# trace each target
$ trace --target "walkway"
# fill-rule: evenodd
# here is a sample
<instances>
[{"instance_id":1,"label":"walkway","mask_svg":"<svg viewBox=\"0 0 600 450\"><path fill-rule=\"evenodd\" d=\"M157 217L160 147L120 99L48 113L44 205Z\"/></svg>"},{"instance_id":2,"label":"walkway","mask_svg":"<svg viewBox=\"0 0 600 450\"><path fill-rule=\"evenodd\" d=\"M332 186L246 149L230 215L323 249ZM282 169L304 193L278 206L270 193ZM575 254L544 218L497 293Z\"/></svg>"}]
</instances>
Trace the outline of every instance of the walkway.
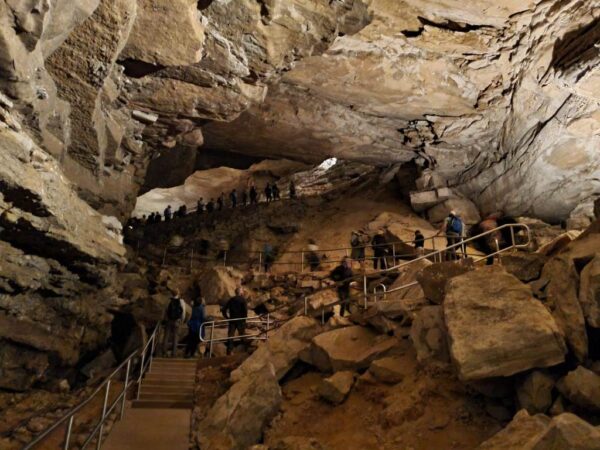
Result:
<instances>
[{"instance_id":1,"label":"walkway","mask_svg":"<svg viewBox=\"0 0 600 450\"><path fill-rule=\"evenodd\" d=\"M191 410L187 409L154 409L132 408L128 405L124 419L116 423L102 447L103 450L188 450L189 445Z\"/></svg>"}]
</instances>

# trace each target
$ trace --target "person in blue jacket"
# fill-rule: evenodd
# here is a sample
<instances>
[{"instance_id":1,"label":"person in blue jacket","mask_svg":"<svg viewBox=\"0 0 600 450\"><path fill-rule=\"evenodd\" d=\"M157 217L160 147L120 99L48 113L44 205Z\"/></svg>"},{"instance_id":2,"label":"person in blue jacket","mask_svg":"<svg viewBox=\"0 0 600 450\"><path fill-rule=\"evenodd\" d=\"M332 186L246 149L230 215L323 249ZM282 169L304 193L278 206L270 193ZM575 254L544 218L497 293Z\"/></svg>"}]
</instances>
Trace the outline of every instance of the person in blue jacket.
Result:
<instances>
[{"instance_id":1,"label":"person in blue jacket","mask_svg":"<svg viewBox=\"0 0 600 450\"><path fill-rule=\"evenodd\" d=\"M185 356L187 358L191 358L195 356L200 342L200 333L202 329L202 337L204 337L204 329L200 327L206 320L203 298L199 295L195 300L194 298L191 317L188 323L188 329L189 333L187 338L187 342Z\"/></svg>"}]
</instances>

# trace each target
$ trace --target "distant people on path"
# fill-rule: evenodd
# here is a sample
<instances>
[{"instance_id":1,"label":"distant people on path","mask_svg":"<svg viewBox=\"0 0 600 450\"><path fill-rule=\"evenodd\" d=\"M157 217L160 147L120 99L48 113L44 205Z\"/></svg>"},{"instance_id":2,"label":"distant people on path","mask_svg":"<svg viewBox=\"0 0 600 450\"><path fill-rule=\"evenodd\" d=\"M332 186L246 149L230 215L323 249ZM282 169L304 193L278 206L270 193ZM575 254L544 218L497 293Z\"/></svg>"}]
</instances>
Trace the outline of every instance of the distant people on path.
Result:
<instances>
[{"instance_id":1,"label":"distant people on path","mask_svg":"<svg viewBox=\"0 0 600 450\"><path fill-rule=\"evenodd\" d=\"M165 357L167 356L170 343L171 357L176 357L176 353L178 340L178 330L185 317L185 301L180 296L178 291L170 300L165 313L165 327L162 352Z\"/></svg>"},{"instance_id":2,"label":"distant people on path","mask_svg":"<svg viewBox=\"0 0 600 450\"><path fill-rule=\"evenodd\" d=\"M280 190L276 183L273 183L272 188L272 194L273 200L280 200Z\"/></svg>"},{"instance_id":3,"label":"distant people on path","mask_svg":"<svg viewBox=\"0 0 600 450\"><path fill-rule=\"evenodd\" d=\"M423 256L424 254L425 237L424 236L421 232L420 230L416 230L414 234L414 239L413 244L415 248L416 252L418 256Z\"/></svg>"},{"instance_id":4,"label":"distant people on path","mask_svg":"<svg viewBox=\"0 0 600 450\"><path fill-rule=\"evenodd\" d=\"M492 265L494 261L494 255L490 255L517 243L518 245L519 234L512 231L509 226L500 230L495 230L502 225L517 224L515 217L507 216L502 212L497 212L487 216L483 221L473 227L470 231L470 236L473 237L486 233L486 235L480 237L474 241L475 246L481 251L488 255L486 262L487 265Z\"/></svg>"},{"instance_id":5,"label":"distant people on path","mask_svg":"<svg viewBox=\"0 0 600 450\"><path fill-rule=\"evenodd\" d=\"M309 240L308 248L307 261L311 271L312 272L319 271L321 264L320 258L318 253L319 251L319 247L313 239Z\"/></svg>"},{"instance_id":6,"label":"distant people on path","mask_svg":"<svg viewBox=\"0 0 600 450\"><path fill-rule=\"evenodd\" d=\"M215 208L215 203L214 198L211 198L209 202L207 203L206 208L207 213L210 213L214 212Z\"/></svg>"},{"instance_id":7,"label":"distant people on path","mask_svg":"<svg viewBox=\"0 0 600 450\"><path fill-rule=\"evenodd\" d=\"M252 185L250 189L250 194L249 192L250 200L250 204L253 205L257 204L258 202L258 194L256 189L254 185Z\"/></svg>"},{"instance_id":8,"label":"distant people on path","mask_svg":"<svg viewBox=\"0 0 600 450\"><path fill-rule=\"evenodd\" d=\"M230 194L230 197L231 207L235 209L237 206L238 198L236 189L233 189Z\"/></svg>"},{"instance_id":9,"label":"distant people on path","mask_svg":"<svg viewBox=\"0 0 600 450\"><path fill-rule=\"evenodd\" d=\"M381 230L372 238L371 243L373 250L374 255L373 266L375 270L379 269L383 270L388 268L387 259L388 250L387 241L385 237L384 232Z\"/></svg>"},{"instance_id":10,"label":"distant people on path","mask_svg":"<svg viewBox=\"0 0 600 450\"><path fill-rule=\"evenodd\" d=\"M289 186L289 195L291 199L295 199L297 194L296 192L296 188L295 184L293 180L291 180Z\"/></svg>"},{"instance_id":11,"label":"distant people on path","mask_svg":"<svg viewBox=\"0 0 600 450\"><path fill-rule=\"evenodd\" d=\"M239 336L245 336L246 328L246 319L248 315L248 311L247 302L242 287L236 288L235 296L228 300L221 310L224 318L230 320L228 327L228 337L233 338L237 332ZM227 354L231 355L234 345L234 339L227 340ZM245 345L245 339L242 337L241 340Z\"/></svg>"},{"instance_id":12,"label":"distant people on path","mask_svg":"<svg viewBox=\"0 0 600 450\"><path fill-rule=\"evenodd\" d=\"M447 247L450 247L461 242L464 229L464 223L454 210L451 210L444 222L441 229L437 234L438 235L442 233L445 234L447 242ZM449 260L455 260L459 258L456 251L456 247L451 247L446 252L446 258Z\"/></svg>"},{"instance_id":13,"label":"distant people on path","mask_svg":"<svg viewBox=\"0 0 600 450\"><path fill-rule=\"evenodd\" d=\"M222 211L224 207L225 199L225 195L223 191L219 197L218 196L217 203L217 207L218 211Z\"/></svg>"},{"instance_id":14,"label":"distant people on path","mask_svg":"<svg viewBox=\"0 0 600 450\"><path fill-rule=\"evenodd\" d=\"M337 283L337 291L340 304L340 315L342 318L347 310L350 314L350 286L352 282L353 272L351 268L351 264L349 259L345 257L340 265L335 268L330 274L330 278Z\"/></svg>"},{"instance_id":15,"label":"distant people on path","mask_svg":"<svg viewBox=\"0 0 600 450\"><path fill-rule=\"evenodd\" d=\"M242 192L241 197L241 205L244 207L246 207L248 203L248 193L246 189L245 188Z\"/></svg>"},{"instance_id":16,"label":"distant people on path","mask_svg":"<svg viewBox=\"0 0 600 450\"><path fill-rule=\"evenodd\" d=\"M188 322L188 334L185 355L186 358L191 358L195 356L200 342L200 332L202 332L202 337L204 337L204 330L202 326L206 319L204 304L205 302L200 293L199 297L194 298L191 316L190 320Z\"/></svg>"},{"instance_id":17,"label":"distant people on path","mask_svg":"<svg viewBox=\"0 0 600 450\"><path fill-rule=\"evenodd\" d=\"M263 249L263 266L265 273L269 273L273 264L275 259L274 250L271 244L267 242L267 243L264 244Z\"/></svg>"},{"instance_id":18,"label":"distant people on path","mask_svg":"<svg viewBox=\"0 0 600 450\"><path fill-rule=\"evenodd\" d=\"M270 183L267 183L265 189L264 189L266 200L267 204L268 203L272 202L273 198L273 191L271 187Z\"/></svg>"},{"instance_id":19,"label":"distant people on path","mask_svg":"<svg viewBox=\"0 0 600 450\"><path fill-rule=\"evenodd\" d=\"M184 204L183 204L178 208L177 213L177 217L182 218L184 218L187 214L187 206Z\"/></svg>"},{"instance_id":20,"label":"distant people on path","mask_svg":"<svg viewBox=\"0 0 600 450\"><path fill-rule=\"evenodd\" d=\"M167 205L169 206L164 210L164 217L165 221L167 221L171 220L172 216L172 210L171 205Z\"/></svg>"},{"instance_id":21,"label":"distant people on path","mask_svg":"<svg viewBox=\"0 0 600 450\"><path fill-rule=\"evenodd\" d=\"M205 207L204 200L202 197L198 200L197 205L197 214L203 214Z\"/></svg>"}]
</instances>

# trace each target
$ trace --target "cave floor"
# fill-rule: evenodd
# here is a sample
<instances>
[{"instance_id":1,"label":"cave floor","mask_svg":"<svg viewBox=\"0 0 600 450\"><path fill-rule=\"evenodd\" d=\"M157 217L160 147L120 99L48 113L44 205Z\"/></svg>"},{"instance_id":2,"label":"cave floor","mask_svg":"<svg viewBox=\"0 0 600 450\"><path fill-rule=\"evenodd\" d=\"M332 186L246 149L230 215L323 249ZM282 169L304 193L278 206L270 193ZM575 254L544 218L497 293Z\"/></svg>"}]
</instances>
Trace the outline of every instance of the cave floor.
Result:
<instances>
[{"instance_id":1,"label":"cave floor","mask_svg":"<svg viewBox=\"0 0 600 450\"><path fill-rule=\"evenodd\" d=\"M116 424L102 447L105 450L144 450L148 449L159 450L188 450L189 446L190 415L192 411L185 409L137 409L127 408L124 419Z\"/></svg>"}]
</instances>

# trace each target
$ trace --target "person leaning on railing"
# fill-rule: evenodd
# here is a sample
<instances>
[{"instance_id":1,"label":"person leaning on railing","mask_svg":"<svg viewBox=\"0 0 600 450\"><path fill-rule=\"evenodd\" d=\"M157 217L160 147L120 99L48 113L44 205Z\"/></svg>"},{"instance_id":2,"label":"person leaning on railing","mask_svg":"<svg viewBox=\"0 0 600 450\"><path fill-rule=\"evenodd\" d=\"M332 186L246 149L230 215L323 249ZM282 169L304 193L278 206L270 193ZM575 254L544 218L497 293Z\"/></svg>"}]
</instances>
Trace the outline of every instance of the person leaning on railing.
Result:
<instances>
[{"instance_id":1,"label":"person leaning on railing","mask_svg":"<svg viewBox=\"0 0 600 450\"><path fill-rule=\"evenodd\" d=\"M225 319L229 320L228 329L228 338L230 338L227 342L227 354L230 355L233 349L234 342L233 338L237 330L238 336L244 336L246 329L246 321L248 314L247 302L242 287L236 288L235 296L228 300L226 304L222 307L221 311ZM241 338L243 344L245 345L245 338Z\"/></svg>"}]
</instances>

